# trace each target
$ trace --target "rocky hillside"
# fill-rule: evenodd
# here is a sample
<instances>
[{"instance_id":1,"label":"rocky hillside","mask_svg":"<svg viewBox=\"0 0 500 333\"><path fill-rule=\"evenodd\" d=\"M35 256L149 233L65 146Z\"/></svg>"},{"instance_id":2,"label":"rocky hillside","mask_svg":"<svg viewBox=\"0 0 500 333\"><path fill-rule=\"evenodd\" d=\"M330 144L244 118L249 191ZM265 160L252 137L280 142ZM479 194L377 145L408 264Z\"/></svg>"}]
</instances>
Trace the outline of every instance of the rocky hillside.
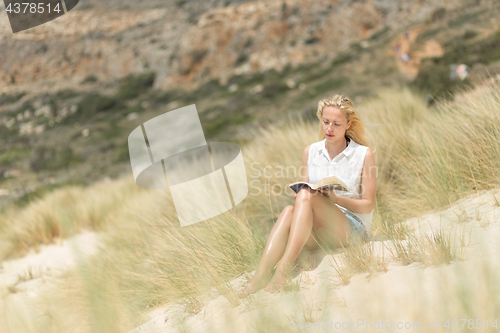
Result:
<instances>
[{"instance_id":1,"label":"rocky hillside","mask_svg":"<svg viewBox=\"0 0 500 333\"><path fill-rule=\"evenodd\" d=\"M253 139L251 129L269 122L281 122L289 115L302 115L313 118L318 100L335 93L346 93L358 104L382 87L408 85L425 93L430 105L437 99L453 97L453 92L496 78L500 73L500 2L469 0L439 2L419 0L400 1L378 0L356 1L297 0L281 1L131 1L82 1L72 12L50 23L16 34L10 31L4 8L0 13L0 208L14 202L21 205L55 187L71 184L87 184L99 179L131 175L127 138L132 130L148 119L181 106L196 104L207 140L243 143ZM469 65L469 76L463 80L451 79L449 66Z\"/></svg>"},{"instance_id":2,"label":"rocky hillside","mask_svg":"<svg viewBox=\"0 0 500 333\"><path fill-rule=\"evenodd\" d=\"M410 24L448 15L456 15L458 9L463 10L464 1L455 0L443 2L415 0L402 1L378 0L361 1L343 0L328 0L204 1L121 1L101 2L95 1L82 1L72 12L50 23L16 34L11 33L3 8L0 30L0 81L3 91L14 89L33 90L56 89L71 86L78 87L79 83L89 77L95 77L101 82L109 82L131 73L156 72L155 87L165 89L179 86L189 88L212 79L220 80L223 84L236 74L261 72L272 69L280 71L286 66L315 62L326 57L332 59L352 44L364 40L385 29L396 31L403 29ZM473 1L478 6L482 1Z\"/></svg>"}]
</instances>

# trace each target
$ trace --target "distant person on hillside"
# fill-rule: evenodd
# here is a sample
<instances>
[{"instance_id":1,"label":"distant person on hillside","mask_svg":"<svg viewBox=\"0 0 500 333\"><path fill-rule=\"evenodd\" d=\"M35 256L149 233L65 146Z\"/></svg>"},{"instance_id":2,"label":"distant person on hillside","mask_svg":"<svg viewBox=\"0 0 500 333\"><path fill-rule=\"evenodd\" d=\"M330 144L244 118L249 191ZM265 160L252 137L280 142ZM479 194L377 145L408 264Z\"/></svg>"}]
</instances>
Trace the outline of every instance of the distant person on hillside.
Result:
<instances>
[{"instance_id":1,"label":"distant person on hillside","mask_svg":"<svg viewBox=\"0 0 500 333\"><path fill-rule=\"evenodd\" d=\"M410 34L408 30L406 30L404 34L407 40L408 39L409 39Z\"/></svg>"},{"instance_id":2,"label":"distant person on hillside","mask_svg":"<svg viewBox=\"0 0 500 333\"><path fill-rule=\"evenodd\" d=\"M321 100L318 104L317 116L319 120L320 140L305 147L302 158L302 181L314 184L325 177L334 175L343 181L350 191L330 190L317 191L305 186L294 195L295 205L286 206L280 214L270 233L260 262L254 277L248 281L247 285L238 291L240 298L265 287L265 291L277 291L289 282L293 265L303 248L316 249L320 246L324 248L340 247L354 240L366 239L370 231L376 193L376 167L373 153L368 145L365 133L365 127L350 98L338 94L330 98ZM276 270L273 277L271 272L277 264Z\"/></svg>"},{"instance_id":3,"label":"distant person on hillside","mask_svg":"<svg viewBox=\"0 0 500 333\"><path fill-rule=\"evenodd\" d=\"M464 64L460 64L459 66L458 64L456 71L457 77L463 80L468 77L468 66Z\"/></svg>"},{"instance_id":4,"label":"distant person on hillside","mask_svg":"<svg viewBox=\"0 0 500 333\"><path fill-rule=\"evenodd\" d=\"M409 53L403 53L405 54L401 55L401 59L406 63L408 63L409 59L410 61L410 57Z\"/></svg>"},{"instance_id":5,"label":"distant person on hillside","mask_svg":"<svg viewBox=\"0 0 500 333\"><path fill-rule=\"evenodd\" d=\"M399 42L397 45L396 43L395 50L398 55L399 55L399 54L401 50L401 46Z\"/></svg>"}]
</instances>

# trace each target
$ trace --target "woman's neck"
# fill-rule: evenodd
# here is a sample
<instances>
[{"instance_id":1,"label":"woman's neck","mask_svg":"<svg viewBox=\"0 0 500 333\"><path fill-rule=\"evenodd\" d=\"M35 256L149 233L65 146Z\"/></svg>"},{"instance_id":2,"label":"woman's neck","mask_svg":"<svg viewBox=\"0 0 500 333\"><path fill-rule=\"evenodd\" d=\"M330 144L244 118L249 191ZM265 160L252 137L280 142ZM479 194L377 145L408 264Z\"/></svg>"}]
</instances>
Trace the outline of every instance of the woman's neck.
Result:
<instances>
[{"instance_id":1,"label":"woman's neck","mask_svg":"<svg viewBox=\"0 0 500 333\"><path fill-rule=\"evenodd\" d=\"M326 148L329 154L334 157L336 156L343 151L347 147L348 143L347 139L348 138L344 137L342 139L337 142L330 142L327 140L325 140Z\"/></svg>"}]
</instances>

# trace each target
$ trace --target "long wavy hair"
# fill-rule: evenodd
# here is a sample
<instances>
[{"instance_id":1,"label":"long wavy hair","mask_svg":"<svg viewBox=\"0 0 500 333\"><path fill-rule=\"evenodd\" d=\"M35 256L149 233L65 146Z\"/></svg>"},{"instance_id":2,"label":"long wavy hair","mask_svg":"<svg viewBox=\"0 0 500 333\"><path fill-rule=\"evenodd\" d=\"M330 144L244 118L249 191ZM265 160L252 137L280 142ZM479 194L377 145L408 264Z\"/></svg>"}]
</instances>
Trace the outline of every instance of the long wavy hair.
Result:
<instances>
[{"instance_id":1,"label":"long wavy hair","mask_svg":"<svg viewBox=\"0 0 500 333\"><path fill-rule=\"evenodd\" d=\"M350 98L342 95L334 95L333 97L322 99L318 104L317 116L319 120L319 139L323 140L325 137L322 126L323 109L327 106L332 106L337 107L345 113L348 122L351 121L351 126L345 131L345 136L359 144L365 146L370 147L365 131L366 126L361 119Z\"/></svg>"}]
</instances>

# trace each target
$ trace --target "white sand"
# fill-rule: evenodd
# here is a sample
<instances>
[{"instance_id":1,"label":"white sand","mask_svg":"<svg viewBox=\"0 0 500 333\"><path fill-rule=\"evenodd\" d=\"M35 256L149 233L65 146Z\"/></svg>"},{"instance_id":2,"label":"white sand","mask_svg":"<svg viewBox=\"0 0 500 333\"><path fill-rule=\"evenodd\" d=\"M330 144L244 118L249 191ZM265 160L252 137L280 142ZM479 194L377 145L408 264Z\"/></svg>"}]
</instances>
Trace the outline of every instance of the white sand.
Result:
<instances>
[{"instance_id":1,"label":"white sand","mask_svg":"<svg viewBox=\"0 0 500 333\"><path fill-rule=\"evenodd\" d=\"M459 313L462 306L456 295L456 288L471 285L478 295L489 295L492 291L486 289L494 283L484 283L486 276L480 268L489 267L500 273L500 258L497 254L500 249L500 208L494 204L493 192L500 201L500 191L496 190L474 195L464 199L447 209L409 220L405 222L418 236L429 235L440 229L450 234L456 244L460 244L459 236L471 244L463 249L463 261L455 260L450 265L428 266L418 263L404 266L393 259L388 250L390 242L377 241L372 243L374 252L386 262L386 272L381 271L371 275L363 273L352 276L348 285L343 285L333 266L336 261L341 262L342 254L327 255L323 257L319 251L313 254L322 261L314 270L302 272L293 282L301 286L298 291L271 294L262 290L235 305L214 290L200 297L204 305L199 313L190 315L182 305L169 304L148 312L150 320L130 332L245 332L254 331L262 325L269 331L275 331L272 324L288 327L294 323L314 321L324 324L355 323L359 320L375 322L415 322L418 317L424 327L430 321L441 320ZM57 277L75 268L81 258L96 253L101 245L98 234L87 231L54 245L42 245L38 254L33 251L23 258L3 262L0 272L0 329L19 326L19 318L31 318L43 315L43 309L37 308L33 302L52 283L57 285ZM476 298L467 289L463 293L473 312L484 319L492 318L493 313L488 308L490 299ZM24 331L36 331L35 321L26 322ZM246 281L240 277L231 282L236 290ZM367 331L371 329L357 326L359 330ZM348 329L336 329L340 331L353 330L352 326ZM267 318L269 322L263 323L262 318Z\"/></svg>"},{"instance_id":2,"label":"white sand","mask_svg":"<svg viewBox=\"0 0 500 333\"><path fill-rule=\"evenodd\" d=\"M96 253L100 247L99 234L89 231L85 231L73 237L60 241L56 244L41 245L38 254L32 249L27 255L21 258L2 262L0 270L0 331L4 329L14 332L13 328L19 329L20 321L25 325L25 331L35 331L36 321L26 321L21 318L36 318L43 315L43 310L36 306L36 301L41 292L47 288L52 283L57 284L57 278L66 272L75 268L79 261L89 255Z\"/></svg>"},{"instance_id":3,"label":"white sand","mask_svg":"<svg viewBox=\"0 0 500 333\"><path fill-rule=\"evenodd\" d=\"M69 239L63 240L59 240L57 244L41 245L38 254L32 248L27 255L21 258L2 262L2 267L0 270L0 290L4 290L9 286L14 286L19 290L30 292L36 291L32 288L28 287L35 280L57 276L66 271L73 268L76 264L80 255L86 255L95 253L99 242L97 234L89 231L85 231ZM34 278L27 281L22 281L19 277L29 276L30 272Z\"/></svg>"},{"instance_id":4,"label":"white sand","mask_svg":"<svg viewBox=\"0 0 500 333\"><path fill-rule=\"evenodd\" d=\"M199 313L194 315L187 313L182 306L173 304L158 308L148 313L151 320L130 332L233 332L255 331L264 316L272 322L292 329L295 322L322 321L323 325L339 323L358 323L357 329L371 331L366 321L371 321L373 330L377 331L375 322L395 325L399 322L405 324L420 321L425 332L430 322L438 320L441 329L445 318L455 318L463 308L455 290L464 286L473 286L462 292L472 311L485 320L490 313L487 307L487 300L475 299L479 295L488 295L487 284L483 283L486 277L480 267L489 267L500 273L500 258L497 254L500 249L500 207L496 206L492 193L500 200L500 192L496 190L477 194L461 200L448 209L405 221L417 236L430 235L440 229L450 234L453 242L463 250L462 260L455 260L449 265L431 266L415 263L405 266L395 261L387 249L390 245L389 241L373 242L375 252L387 262L387 272L379 272L371 276L367 272L352 276L348 285L341 285L339 276L333 268L334 258L339 262L341 254L325 256L318 267L312 271L306 271L301 274L300 291L272 294L261 290L235 307L223 296L218 295L215 291L203 296L206 304ZM236 288L242 286L245 280L241 277L231 282ZM461 237L470 245L463 247L459 246ZM348 328L337 331L353 331L353 325ZM272 326L265 326L269 331L273 331ZM477 292L469 295L471 289Z\"/></svg>"}]
</instances>

